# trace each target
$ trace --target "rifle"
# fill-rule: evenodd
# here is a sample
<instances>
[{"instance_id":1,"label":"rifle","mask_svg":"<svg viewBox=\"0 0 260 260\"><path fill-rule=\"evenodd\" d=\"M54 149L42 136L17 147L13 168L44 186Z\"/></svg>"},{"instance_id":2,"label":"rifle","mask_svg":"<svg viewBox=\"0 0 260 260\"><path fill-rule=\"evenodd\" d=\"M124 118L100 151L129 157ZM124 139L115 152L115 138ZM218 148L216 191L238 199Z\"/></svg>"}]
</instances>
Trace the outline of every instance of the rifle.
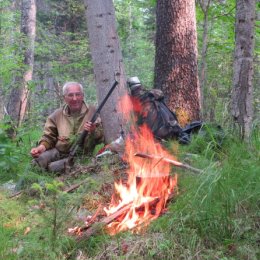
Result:
<instances>
[{"instance_id":1,"label":"rifle","mask_svg":"<svg viewBox=\"0 0 260 260\"><path fill-rule=\"evenodd\" d=\"M70 149L68 157L65 158L54 162L51 162L48 166L48 170L52 172L60 172L67 169L65 168L68 166L73 166L74 162L74 157L79 147L82 147L84 143L85 138L87 137L89 133L87 130L83 130L82 132L77 139ZM92 117L90 121L90 122L94 123L96 120L100 112L107 100L114 90L118 83L116 80L107 94L104 99L98 107L96 111Z\"/></svg>"}]
</instances>

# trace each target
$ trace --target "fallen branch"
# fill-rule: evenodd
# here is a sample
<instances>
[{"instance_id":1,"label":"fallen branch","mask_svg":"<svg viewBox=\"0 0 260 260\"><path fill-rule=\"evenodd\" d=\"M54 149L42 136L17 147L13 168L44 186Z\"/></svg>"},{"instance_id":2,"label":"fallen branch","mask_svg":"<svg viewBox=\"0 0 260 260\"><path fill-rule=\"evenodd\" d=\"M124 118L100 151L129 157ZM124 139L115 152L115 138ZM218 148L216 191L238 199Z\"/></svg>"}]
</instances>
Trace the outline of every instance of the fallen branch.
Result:
<instances>
[{"instance_id":1,"label":"fallen branch","mask_svg":"<svg viewBox=\"0 0 260 260\"><path fill-rule=\"evenodd\" d=\"M80 231L84 231L83 230L88 228L90 225L94 223L97 218L103 210L103 207L105 207L101 204L100 204L94 215L88 220L88 224L87 226L80 229Z\"/></svg>"},{"instance_id":2,"label":"fallen branch","mask_svg":"<svg viewBox=\"0 0 260 260\"><path fill-rule=\"evenodd\" d=\"M85 227L79 228L79 231L81 232L85 231L81 235L76 238L77 241L81 241L88 238L94 234L102 230L104 227L123 215L124 214L126 214L128 210L132 207L133 203L131 201L130 203L125 205L115 212L110 215L105 217L98 222L94 223L92 222L93 225L89 225ZM149 207L155 207L156 205L160 200L160 199L156 197L152 200L146 203L149 203ZM136 208L135 207L136 212L143 211L145 206L143 203L142 205ZM171 200L173 196L175 195L171 194L168 199L167 201ZM97 212L94 214L97 215ZM99 211L99 210L100 209L96 210Z\"/></svg>"},{"instance_id":3,"label":"fallen branch","mask_svg":"<svg viewBox=\"0 0 260 260\"><path fill-rule=\"evenodd\" d=\"M202 171L202 170L195 168L189 165L185 164L182 163L165 157L156 155L152 155L143 153L135 153L134 155L142 158L153 159L157 159L174 165L175 166L187 169L197 173L201 173Z\"/></svg>"},{"instance_id":4,"label":"fallen branch","mask_svg":"<svg viewBox=\"0 0 260 260\"><path fill-rule=\"evenodd\" d=\"M85 180L81 182L73 185L65 189L64 192L68 193L73 191L78 188L87 181Z\"/></svg>"},{"instance_id":5,"label":"fallen branch","mask_svg":"<svg viewBox=\"0 0 260 260\"><path fill-rule=\"evenodd\" d=\"M12 198L17 197L23 193L23 191L19 191L15 193L10 195L8 198Z\"/></svg>"},{"instance_id":6,"label":"fallen branch","mask_svg":"<svg viewBox=\"0 0 260 260\"><path fill-rule=\"evenodd\" d=\"M86 230L90 228L90 226L94 223L98 216L100 216L101 211L103 211L103 206L104 205L100 204L94 215L89 219L85 222L87 224L83 227L76 227L70 230L69 228L69 233L76 235L81 234Z\"/></svg>"},{"instance_id":7,"label":"fallen branch","mask_svg":"<svg viewBox=\"0 0 260 260\"><path fill-rule=\"evenodd\" d=\"M94 223L94 225L86 227L80 228L80 231L85 231L86 229L86 231L75 240L80 241L88 238L92 235L96 233L101 230L106 225L107 225L120 216L125 213L131 208L132 204L133 203L129 203L121 208L117 211L110 215L105 217L98 222Z\"/></svg>"}]
</instances>

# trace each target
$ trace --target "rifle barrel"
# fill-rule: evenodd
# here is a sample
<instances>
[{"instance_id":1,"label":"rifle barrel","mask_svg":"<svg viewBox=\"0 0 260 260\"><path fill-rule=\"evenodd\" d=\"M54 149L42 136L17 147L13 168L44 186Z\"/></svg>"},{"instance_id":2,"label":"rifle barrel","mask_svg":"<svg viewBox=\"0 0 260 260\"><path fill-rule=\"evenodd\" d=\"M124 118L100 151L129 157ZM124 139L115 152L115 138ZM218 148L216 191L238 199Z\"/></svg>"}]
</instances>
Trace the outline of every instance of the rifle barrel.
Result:
<instances>
[{"instance_id":1,"label":"rifle barrel","mask_svg":"<svg viewBox=\"0 0 260 260\"><path fill-rule=\"evenodd\" d=\"M107 100L114 90L117 85L118 85L118 81L115 81L107 94L103 100L98 107L96 111L92 117L90 121L90 122L94 123L96 120L101 110L105 104ZM79 136L74 145L73 144L70 150L69 157L74 157L75 154L79 146L81 146L83 143L88 134L88 132L87 130L83 130L83 131Z\"/></svg>"}]
</instances>

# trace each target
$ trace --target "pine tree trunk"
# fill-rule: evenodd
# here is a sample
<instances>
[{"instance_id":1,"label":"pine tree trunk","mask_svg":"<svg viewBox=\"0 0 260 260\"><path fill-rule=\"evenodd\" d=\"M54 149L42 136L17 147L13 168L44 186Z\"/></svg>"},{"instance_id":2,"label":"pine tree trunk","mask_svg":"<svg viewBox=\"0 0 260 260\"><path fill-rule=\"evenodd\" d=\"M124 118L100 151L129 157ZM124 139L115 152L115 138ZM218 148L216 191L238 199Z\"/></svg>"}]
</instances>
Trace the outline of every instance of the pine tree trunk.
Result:
<instances>
[{"instance_id":1,"label":"pine tree trunk","mask_svg":"<svg viewBox=\"0 0 260 260\"><path fill-rule=\"evenodd\" d=\"M157 18L155 68L155 87L162 89L166 97L166 103L172 110L176 112L179 120L182 125L186 123L200 118L200 93L198 76L197 55L196 19L195 18L195 1L185 0L177 0L173 1L169 0L157 0Z\"/></svg>"},{"instance_id":2,"label":"pine tree trunk","mask_svg":"<svg viewBox=\"0 0 260 260\"><path fill-rule=\"evenodd\" d=\"M235 122L239 125L241 137L243 139L248 139L250 135L252 125L253 111L253 63L254 41L255 10L255 6L256 4L255 0L248 1L242 0L238 0L236 7L235 41L234 74L233 81L232 104L232 115Z\"/></svg>"},{"instance_id":3,"label":"pine tree trunk","mask_svg":"<svg viewBox=\"0 0 260 260\"><path fill-rule=\"evenodd\" d=\"M120 83L108 100L101 112L101 117L103 124L106 142L109 142L117 138L120 131L120 127L123 123L122 118L117 108L118 102L120 97L126 94L126 90L125 83L126 81L119 40L116 29L115 16L115 12L112 0L84 0L86 8L86 14L88 30L92 59L94 66L95 82L96 80L98 101L100 104L116 79Z\"/></svg>"}]
</instances>

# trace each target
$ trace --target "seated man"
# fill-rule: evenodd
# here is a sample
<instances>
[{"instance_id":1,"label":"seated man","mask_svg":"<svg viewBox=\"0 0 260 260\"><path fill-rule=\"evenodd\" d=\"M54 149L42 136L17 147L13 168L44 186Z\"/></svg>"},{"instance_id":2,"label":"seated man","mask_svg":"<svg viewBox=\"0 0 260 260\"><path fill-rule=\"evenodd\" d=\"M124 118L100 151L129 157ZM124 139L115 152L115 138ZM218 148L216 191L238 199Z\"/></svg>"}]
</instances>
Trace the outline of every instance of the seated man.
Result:
<instances>
[{"instance_id":1,"label":"seated man","mask_svg":"<svg viewBox=\"0 0 260 260\"><path fill-rule=\"evenodd\" d=\"M87 105L84 101L84 94L82 85L76 82L67 82L63 87L63 94L65 105L62 107L56 110L48 117L44 127L43 135L42 136L37 147L31 149L31 154L34 158L33 163L44 169L52 171L50 164L52 162L57 161L68 156L70 148L77 135L81 133L84 130L88 131L88 136L84 139L83 149L84 153L88 153L92 152L96 144L103 142L103 134L100 117L93 123L89 122L96 110L95 107Z\"/></svg>"}]
</instances>

